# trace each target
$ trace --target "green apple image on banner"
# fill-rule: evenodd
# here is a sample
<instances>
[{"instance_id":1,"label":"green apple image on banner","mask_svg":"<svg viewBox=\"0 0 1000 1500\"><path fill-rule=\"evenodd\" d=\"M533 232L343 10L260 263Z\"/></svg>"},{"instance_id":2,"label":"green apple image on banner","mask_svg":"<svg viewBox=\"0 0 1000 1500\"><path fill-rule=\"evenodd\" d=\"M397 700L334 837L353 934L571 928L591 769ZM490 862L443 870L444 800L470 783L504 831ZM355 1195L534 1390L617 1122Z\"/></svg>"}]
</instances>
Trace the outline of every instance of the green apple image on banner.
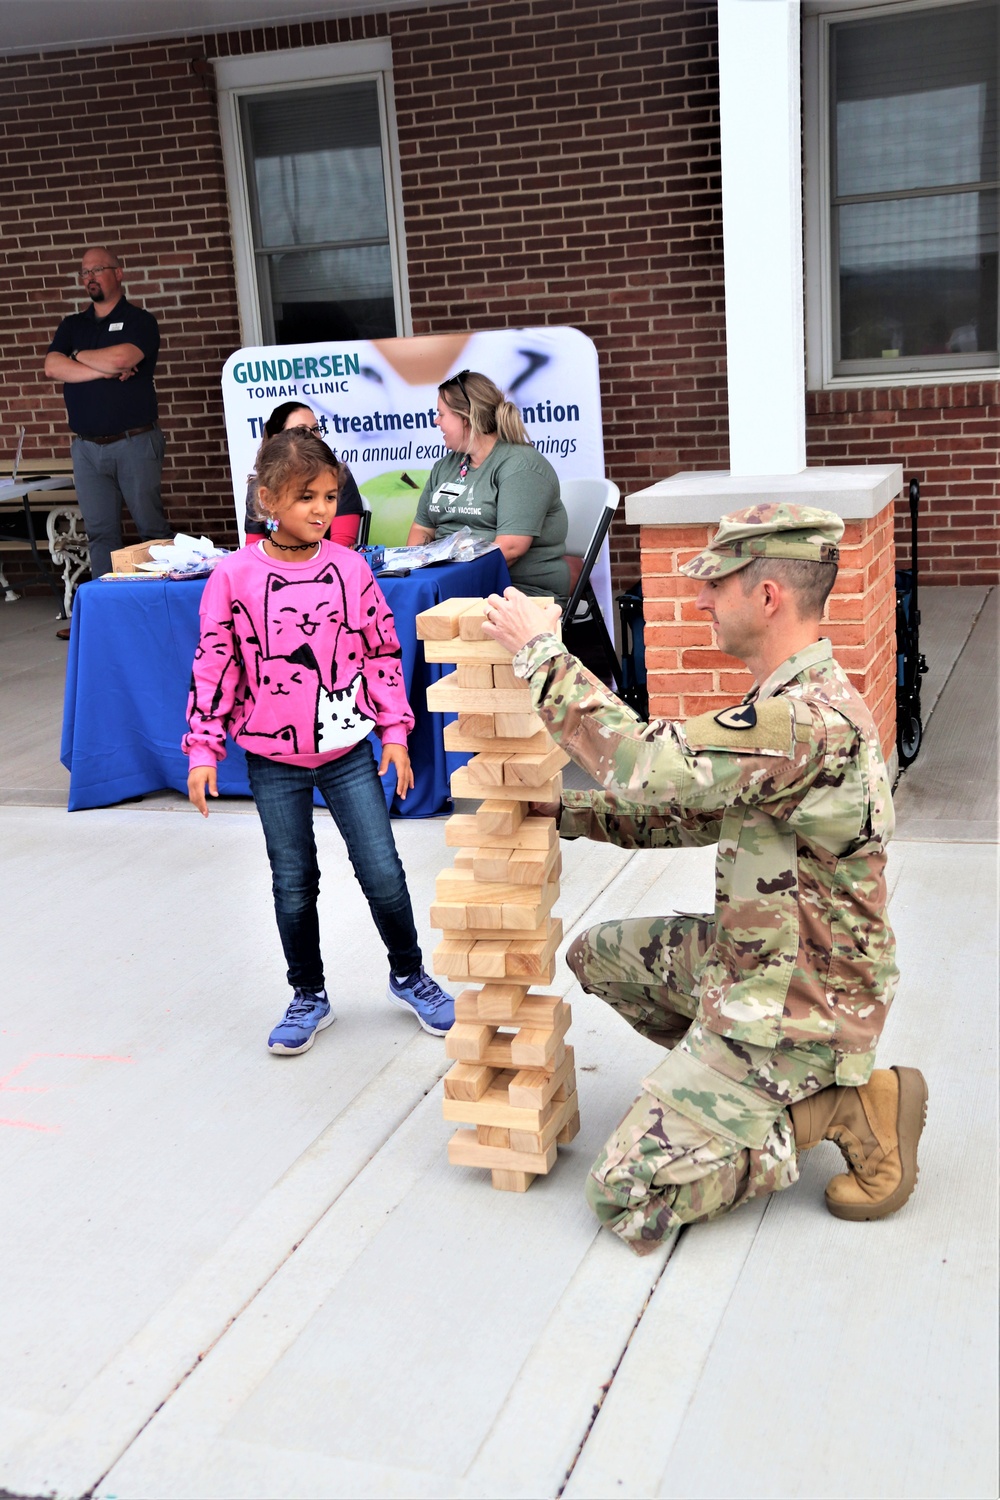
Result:
<instances>
[{"instance_id":1,"label":"green apple image on banner","mask_svg":"<svg viewBox=\"0 0 1000 1500\"><path fill-rule=\"evenodd\" d=\"M364 481L358 488L372 508L372 521L369 543L387 546L405 546L416 510L417 502L429 475L427 470L408 469L383 472Z\"/></svg>"}]
</instances>

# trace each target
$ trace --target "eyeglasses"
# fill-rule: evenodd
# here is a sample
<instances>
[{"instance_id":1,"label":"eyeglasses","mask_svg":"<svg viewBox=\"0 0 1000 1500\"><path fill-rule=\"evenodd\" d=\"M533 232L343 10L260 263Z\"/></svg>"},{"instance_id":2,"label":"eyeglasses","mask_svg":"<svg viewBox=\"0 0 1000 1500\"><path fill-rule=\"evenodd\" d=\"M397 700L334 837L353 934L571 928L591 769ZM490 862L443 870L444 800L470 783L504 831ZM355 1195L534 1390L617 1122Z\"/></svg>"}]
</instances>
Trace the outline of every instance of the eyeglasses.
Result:
<instances>
[{"instance_id":1,"label":"eyeglasses","mask_svg":"<svg viewBox=\"0 0 1000 1500\"><path fill-rule=\"evenodd\" d=\"M321 439L324 435L324 429L321 424L317 424L304 429L307 433Z\"/></svg>"},{"instance_id":2,"label":"eyeglasses","mask_svg":"<svg viewBox=\"0 0 1000 1500\"><path fill-rule=\"evenodd\" d=\"M118 269L117 267L109 265L96 266L88 269L82 270L78 273L78 279L83 280L88 280L95 276L98 276L106 272Z\"/></svg>"},{"instance_id":3,"label":"eyeglasses","mask_svg":"<svg viewBox=\"0 0 1000 1500\"><path fill-rule=\"evenodd\" d=\"M470 369L466 369L452 377L453 381L457 383L469 407L471 414L472 405L462 377L471 375Z\"/></svg>"}]
</instances>

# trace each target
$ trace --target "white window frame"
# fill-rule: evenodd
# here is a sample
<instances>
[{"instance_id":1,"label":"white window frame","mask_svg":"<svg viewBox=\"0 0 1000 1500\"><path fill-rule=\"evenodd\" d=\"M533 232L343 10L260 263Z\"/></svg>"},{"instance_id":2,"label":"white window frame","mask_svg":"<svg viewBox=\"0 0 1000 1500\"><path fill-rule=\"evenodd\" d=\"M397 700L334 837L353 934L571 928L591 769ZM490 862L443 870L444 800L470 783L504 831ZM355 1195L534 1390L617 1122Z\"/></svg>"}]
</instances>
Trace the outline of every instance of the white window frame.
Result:
<instances>
[{"instance_id":1,"label":"white window frame","mask_svg":"<svg viewBox=\"0 0 1000 1500\"><path fill-rule=\"evenodd\" d=\"M924 9L941 9L965 0L896 0L882 4L853 0L806 0L803 9L804 191L805 225L806 374L808 390L821 390L978 383L1000 378L1000 364L933 370L833 374L835 304L831 231L830 85L829 72L831 24L850 20L899 15Z\"/></svg>"},{"instance_id":2,"label":"white window frame","mask_svg":"<svg viewBox=\"0 0 1000 1500\"><path fill-rule=\"evenodd\" d=\"M393 97L391 43L385 39L259 54L249 57L218 59L215 63L220 124L231 225L242 343L245 348L263 343L261 306L240 117L240 98L347 81L376 81L378 91L389 246L398 336L410 336L412 328L407 279L398 140Z\"/></svg>"}]
</instances>

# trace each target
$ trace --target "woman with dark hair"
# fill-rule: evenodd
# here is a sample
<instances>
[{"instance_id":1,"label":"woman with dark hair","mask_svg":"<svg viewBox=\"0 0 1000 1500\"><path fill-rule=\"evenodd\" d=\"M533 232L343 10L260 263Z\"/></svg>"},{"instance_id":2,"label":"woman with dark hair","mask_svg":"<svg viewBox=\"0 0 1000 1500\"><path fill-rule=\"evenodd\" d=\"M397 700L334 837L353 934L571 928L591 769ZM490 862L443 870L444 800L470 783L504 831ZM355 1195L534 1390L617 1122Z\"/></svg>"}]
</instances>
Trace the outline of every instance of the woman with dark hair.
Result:
<instances>
[{"instance_id":1,"label":"woman with dark hair","mask_svg":"<svg viewBox=\"0 0 1000 1500\"><path fill-rule=\"evenodd\" d=\"M256 503L257 485L256 469L266 444L280 432L301 428L317 438L323 438L323 430L314 412L308 407L294 401L287 401L276 407L264 424L264 434L255 463L255 470L248 478L246 501L245 532L247 542L266 535L265 523L259 517ZM329 535L330 541L351 548L357 540L363 508L357 484L346 465L339 465L340 483L336 514L331 524Z\"/></svg>"},{"instance_id":2,"label":"woman with dark hair","mask_svg":"<svg viewBox=\"0 0 1000 1500\"><path fill-rule=\"evenodd\" d=\"M467 526L477 535L494 539L506 559L512 580L526 595L551 595L564 602L569 592L569 569L564 557L568 522L555 469L530 443L517 408L486 375L465 370L439 385L436 422L448 453L436 463L420 497L407 544L419 545Z\"/></svg>"}]
</instances>

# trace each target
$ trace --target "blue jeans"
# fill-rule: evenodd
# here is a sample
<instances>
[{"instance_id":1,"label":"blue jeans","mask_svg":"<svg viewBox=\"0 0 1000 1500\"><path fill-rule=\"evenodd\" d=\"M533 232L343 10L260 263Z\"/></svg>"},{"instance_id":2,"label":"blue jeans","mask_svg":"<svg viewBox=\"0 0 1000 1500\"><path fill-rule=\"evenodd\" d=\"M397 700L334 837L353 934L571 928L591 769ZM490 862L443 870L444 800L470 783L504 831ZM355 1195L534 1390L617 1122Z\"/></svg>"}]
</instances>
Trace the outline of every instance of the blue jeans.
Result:
<instances>
[{"instance_id":1,"label":"blue jeans","mask_svg":"<svg viewBox=\"0 0 1000 1500\"><path fill-rule=\"evenodd\" d=\"M122 547L122 505L127 505L142 542L172 538L172 530L165 519L161 498L161 475L164 452L164 434L156 427L150 431L109 444L97 444L74 435L71 445L75 487L90 545L92 577L96 578L111 570L111 551Z\"/></svg>"},{"instance_id":2,"label":"blue jeans","mask_svg":"<svg viewBox=\"0 0 1000 1500\"><path fill-rule=\"evenodd\" d=\"M344 756L314 768L291 766L248 752L246 757L251 789L263 827L271 871L276 920L288 968L287 977L291 986L317 991L325 986L317 907L320 874L313 828L313 789L317 786L345 841L352 865L388 954L390 968L398 975L411 975L422 962L405 874L396 848L383 790L368 741L363 740Z\"/></svg>"}]
</instances>

